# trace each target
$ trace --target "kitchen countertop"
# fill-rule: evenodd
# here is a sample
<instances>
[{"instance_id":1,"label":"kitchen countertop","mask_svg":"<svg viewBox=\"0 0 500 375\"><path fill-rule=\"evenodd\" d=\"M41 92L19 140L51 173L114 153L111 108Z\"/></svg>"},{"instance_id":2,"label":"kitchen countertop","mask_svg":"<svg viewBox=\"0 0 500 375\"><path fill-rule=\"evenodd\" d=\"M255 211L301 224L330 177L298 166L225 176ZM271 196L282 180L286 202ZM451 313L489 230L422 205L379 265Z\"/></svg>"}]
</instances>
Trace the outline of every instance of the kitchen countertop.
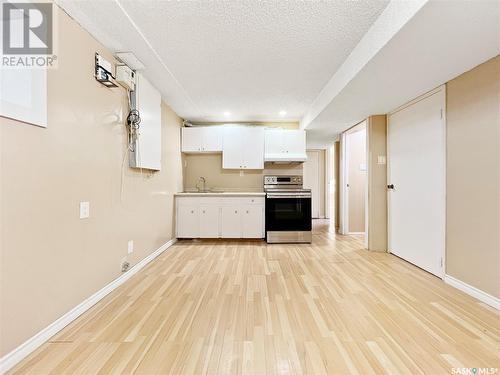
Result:
<instances>
[{"instance_id":1,"label":"kitchen countertop","mask_svg":"<svg viewBox=\"0 0 500 375\"><path fill-rule=\"evenodd\" d=\"M219 197L226 196L261 196L263 197L267 194L263 192L209 192L205 192L207 193L192 191L194 192L185 192L175 193L174 196L215 196Z\"/></svg>"}]
</instances>

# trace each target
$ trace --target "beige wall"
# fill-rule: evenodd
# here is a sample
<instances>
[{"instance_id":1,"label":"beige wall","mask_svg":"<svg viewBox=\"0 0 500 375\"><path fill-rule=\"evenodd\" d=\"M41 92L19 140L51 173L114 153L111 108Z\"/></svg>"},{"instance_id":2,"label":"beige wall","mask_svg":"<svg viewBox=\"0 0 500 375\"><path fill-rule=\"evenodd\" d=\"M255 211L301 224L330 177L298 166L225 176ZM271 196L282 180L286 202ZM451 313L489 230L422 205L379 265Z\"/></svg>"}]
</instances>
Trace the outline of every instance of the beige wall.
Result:
<instances>
[{"instance_id":1,"label":"beige wall","mask_svg":"<svg viewBox=\"0 0 500 375\"><path fill-rule=\"evenodd\" d=\"M378 251L387 251L387 164L378 164L378 156L386 156L387 152L386 143L386 115L370 116L367 120L367 141L368 185L368 249Z\"/></svg>"},{"instance_id":2,"label":"beige wall","mask_svg":"<svg viewBox=\"0 0 500 375\"><path fill-rule=\"evenodd\" d=\"M500 294L500 156L500 57L496 57L447 83L447 188L446 273L460 280L499 298Z\"/></svg>"},{"instance_id":3,"label":"beige wall","mask_svg":"<svg viewBox=\"0 0 500 375\"><path fill-rule=\"evenodd\" d=\"M206 186L209 188L222 189L228 191L263 191L263 176L269 174L281 174L302 175L302 164L296 164L284 165L265 163L265 170L244 170L240 175L240 170L222 169L222 153L216 154L184 154L184 185L186 190L196 189L196 185L200 176L206 177Z\"/></svg>"},{"instance_id":4,"label":"beige wall","mask_svg":"<svg viewBox=\"0 0 500 375\"><path fill-rule=\"evenodd\" d=\"M162 171L157 173L141 172L124 167L122 195L122 162L126 148L126 136L124 123L127 111L125 90L121 88L108 89L93 79L94 52L100 52L110 59L110 54L87 33L64 13L58 10L59 24L59 68L48 73L48 125L46 129L0 118L1 158L1 304L1 356L13 349L120 275L121 259L127 255L127 240L134 240L135 250L128 260L134 265L173 237L173 193L182 190L182 172L180 154L180 132L181 120L166 104L162 105ZM90 219L79 220L79 201L90 201Z\"/></svg>"}]
</instances>

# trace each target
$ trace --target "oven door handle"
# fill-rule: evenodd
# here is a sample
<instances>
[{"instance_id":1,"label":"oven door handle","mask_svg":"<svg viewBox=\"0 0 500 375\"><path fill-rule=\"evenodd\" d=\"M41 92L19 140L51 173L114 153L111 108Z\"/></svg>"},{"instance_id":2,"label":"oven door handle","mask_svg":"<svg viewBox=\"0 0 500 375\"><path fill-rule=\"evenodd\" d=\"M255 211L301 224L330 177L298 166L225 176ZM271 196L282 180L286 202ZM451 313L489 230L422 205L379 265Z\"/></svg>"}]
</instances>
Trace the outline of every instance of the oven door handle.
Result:
<instances>
[{"instance_id":1,"label":"oven door handle","mask_svg":"<svg viewBox=\"0 0 500 375\"><path fill-rule=\"evenodd\" d=\"M269 194L268 193L267 198L275 199L294 198L311 198L311 194L280 194L274 193L273 194Z\"/></svg>"}]
</instances>

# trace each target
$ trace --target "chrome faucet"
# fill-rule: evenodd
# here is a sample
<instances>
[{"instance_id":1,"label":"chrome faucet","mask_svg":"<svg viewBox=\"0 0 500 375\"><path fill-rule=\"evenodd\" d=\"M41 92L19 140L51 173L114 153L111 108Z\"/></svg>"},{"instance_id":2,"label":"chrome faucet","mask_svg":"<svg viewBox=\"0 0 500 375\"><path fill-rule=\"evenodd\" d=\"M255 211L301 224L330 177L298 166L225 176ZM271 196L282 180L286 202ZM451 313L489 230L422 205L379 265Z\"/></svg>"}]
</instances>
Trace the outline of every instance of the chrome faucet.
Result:
<instances>
[{"instance_id":1,"label":"chrome faucet","mask_svg":"<svg viewBox=\"0 0 500 375\"><path fill-rule=\"evenodd\" d=\"M206 181L205 177L201 176L200 178L199 176L198 183L196 185L197 190L203 192L207 191L206 190ZM203 189L200 189L200 186L199 188L198 184L201 180L203 183Z\"/></svg>"}]
</instances>

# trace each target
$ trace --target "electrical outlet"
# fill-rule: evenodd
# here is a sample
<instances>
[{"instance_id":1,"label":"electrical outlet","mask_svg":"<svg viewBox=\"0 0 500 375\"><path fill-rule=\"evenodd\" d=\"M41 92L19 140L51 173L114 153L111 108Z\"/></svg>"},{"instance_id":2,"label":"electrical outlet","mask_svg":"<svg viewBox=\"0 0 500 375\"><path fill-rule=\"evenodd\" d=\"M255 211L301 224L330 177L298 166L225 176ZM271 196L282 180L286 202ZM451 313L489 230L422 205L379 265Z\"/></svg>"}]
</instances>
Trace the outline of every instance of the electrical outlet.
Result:
<instances>
[{"instance_id":1,"label":"electrical outlet","mask_svg":"<svg viewBox=\"0 0 500 375\"><path fill-rule=\"evenodd\" d=\"M129 270L130 266L130 264L127 259L127 256L126 256L121 259L120 268L121 266L121 272L125 272Z\"/></svg>"},{"instance_id":2,"label":"electrical outlet","mask_svg":"<svg viewBox=\"0 0 500 375\"><path fill-rule=\"evenodd\" d=\"M134 244L133 240L129 240L128 243L128 254L129 254L133 253L134 249Z\"/></svg>"},{"instance_id":3,"label":"electrical outlet","mask_svg":"<svg viewBox=\"0 0 500 375\"><path fill-rule=\"evenodd\" d=\"M80 219L82 219L89 218L90 214L90 203L88 202L80 202Z\"/></svg>"}]
</instances>

